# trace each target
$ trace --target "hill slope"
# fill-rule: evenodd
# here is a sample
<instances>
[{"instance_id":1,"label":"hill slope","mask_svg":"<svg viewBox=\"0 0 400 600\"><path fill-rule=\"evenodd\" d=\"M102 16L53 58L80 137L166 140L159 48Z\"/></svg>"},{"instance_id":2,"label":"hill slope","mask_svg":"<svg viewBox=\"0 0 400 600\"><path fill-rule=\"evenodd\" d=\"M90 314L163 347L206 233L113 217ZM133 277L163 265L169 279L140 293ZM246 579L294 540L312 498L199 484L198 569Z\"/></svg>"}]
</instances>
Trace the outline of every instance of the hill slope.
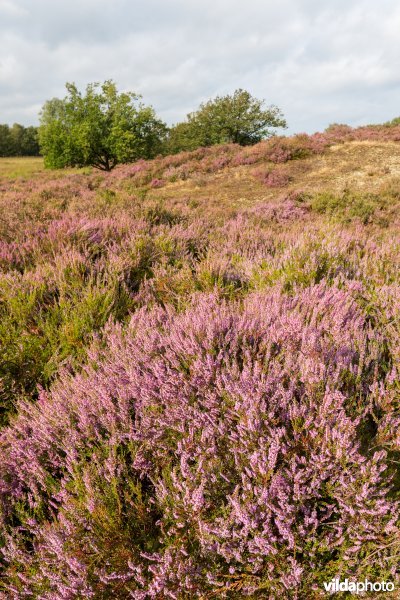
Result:
<instances>
[{"instance_id":1,"label":"hill slope","mask_svg":"<svg viewBox=\"0 0 400 600\"><path fill-rule=\"evenodd\" d=\"M399 583L400 531L399 425L400 311L400 130L396 128L335 128L324 134L278 138L247 148L228 145L117 167L110 175L96 172L34 172L30 178L0 176L0 406L1 412L0 463L0 586L5 598L276 598L323 598L323 584L335 577Z\"/></svg>"}]
</instances>

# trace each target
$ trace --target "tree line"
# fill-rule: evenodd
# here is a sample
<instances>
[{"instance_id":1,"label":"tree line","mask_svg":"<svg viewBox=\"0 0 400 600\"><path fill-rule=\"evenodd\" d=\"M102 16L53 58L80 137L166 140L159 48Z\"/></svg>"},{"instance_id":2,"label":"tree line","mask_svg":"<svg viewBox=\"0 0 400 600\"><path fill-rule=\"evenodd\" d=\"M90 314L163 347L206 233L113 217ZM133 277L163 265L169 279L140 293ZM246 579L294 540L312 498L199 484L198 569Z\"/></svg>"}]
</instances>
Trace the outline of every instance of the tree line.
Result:
<instances>
[{"instance_id":1,"label":"tree line","mask_svg":"<svg viewBox=\"0 0 400 600\"><path fill-rule=\"evenodd\" d=\"M0 157L19 156L37 156L40 154L40 150L38 136L38 128L33 126L26 127L15 122L12 126L5 124L0 124Z\"/></svg>"},{"instance_id":2,"label":"tree line","mask_svg":"<svg viewBox=\"0 0 400 600\"><path fill-rule=\"evenodd\" d=\"M143 104L141 96L132 92L118 92L116 85L111 79L101 83L90 83L83 94L74 83L66 83L67 94L63 99L53 98L45 103L40 114L40 128L21 128L32 136L32 144L26 154L42 153L46 167L54 168L91 166L108 172L118 164L132 162L141 158L150 159L156 156L194 150L199 147L227 143L246 145L254 144L272 135L277 127L286 127L286 122L280 109L275 106L265 106L265 101L254 98L247 90L237 89L233 94L216 97L200 105L196 111L188 114L186 120L169 127L158 117L152 107ZM13 126L10 130L22 126Z\"/></svg>"}]
</instances>

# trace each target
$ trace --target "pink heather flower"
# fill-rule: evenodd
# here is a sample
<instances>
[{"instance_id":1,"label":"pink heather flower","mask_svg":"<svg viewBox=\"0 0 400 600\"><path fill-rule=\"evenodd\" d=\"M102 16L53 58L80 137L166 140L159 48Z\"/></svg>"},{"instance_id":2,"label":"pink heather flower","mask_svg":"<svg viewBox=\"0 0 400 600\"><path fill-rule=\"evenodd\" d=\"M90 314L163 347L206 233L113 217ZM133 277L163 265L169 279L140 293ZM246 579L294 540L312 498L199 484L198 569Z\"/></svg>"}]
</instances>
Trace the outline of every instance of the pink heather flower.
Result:
<instances>
[{"instance_id":1,"label":"pink heather flower","mask_svg":"<svg viewBox=\"0 0 400 600\"><path fill-rule=\"evenodd\" d=\"M122 581L133 597L200 597L210 590L224 589L229 574L243 579L242 595L253 595L267 584L274 594L301 589L304 574L325 568L326 548L336 548L354 574L358 573L363 544L368 543L374 554L377 567L391 560L382 541L397 534L398 504L389 497L390 480L387 476L387 453L381 449L367 454L361 443L361 414L354 410L354 401L373 388L376 357L371 329L351 291L319 284L289 296L276 291L248 296L242 306L219 301L215 296L199 295L192 308L178 314L170 308L141 309L135 314L126 330L119 325L109 325L105 347L91 350L91 366L73 376L65 372L49 392L43 392L36 405L21 401L17 418L1 434L0 492L6 579L17 564L26 564L24 588L35 596L44 589L49 596L113 594ZM23 529L8 533L9 524L23 505L36 512L35 519L25 518ZM25 545L27 532L34 541L34 553Z\"/></svg>"}]
</instances>

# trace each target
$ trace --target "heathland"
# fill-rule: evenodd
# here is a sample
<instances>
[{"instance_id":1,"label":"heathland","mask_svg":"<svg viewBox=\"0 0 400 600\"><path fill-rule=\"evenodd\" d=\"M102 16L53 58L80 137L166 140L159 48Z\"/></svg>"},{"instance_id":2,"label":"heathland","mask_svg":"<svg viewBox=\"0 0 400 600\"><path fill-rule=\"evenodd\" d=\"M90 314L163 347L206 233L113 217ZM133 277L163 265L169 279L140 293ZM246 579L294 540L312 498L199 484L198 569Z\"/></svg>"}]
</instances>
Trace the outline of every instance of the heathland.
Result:
<instances>
[{"instance_id":1,"label":"heathland","mask_svg":"<svg viewBox=\"0 0 400 600\"><path fill-rule=\"evenodd\" d=\"M0 596L17 599L130 598L323 598L324 585L334 577L399 583L400 535L400 408L399 404L400 332L400 126L358 128L336 126L321 134L276 137L253 146L221 145L119 166L109 173L90 169L46 171L40 158L0 159Z\"/></svg>"}]
</instances>

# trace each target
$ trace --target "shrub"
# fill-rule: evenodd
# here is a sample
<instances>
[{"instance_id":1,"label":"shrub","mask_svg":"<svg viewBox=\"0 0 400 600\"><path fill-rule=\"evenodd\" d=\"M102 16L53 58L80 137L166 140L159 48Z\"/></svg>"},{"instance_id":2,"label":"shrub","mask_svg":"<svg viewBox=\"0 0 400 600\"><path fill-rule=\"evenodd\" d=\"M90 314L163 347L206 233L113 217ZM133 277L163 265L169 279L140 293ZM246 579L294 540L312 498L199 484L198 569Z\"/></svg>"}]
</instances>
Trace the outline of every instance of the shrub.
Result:
<instances>
[{"instance_id":1,"label":"shrub","mask_svg":"<svg viewBox=\"0 0 400 600\"><path fill-rule=\"evenodd\" d=\"M374 220L374 218L378 211L386 206L385 198L369 194L363 194L346 191L339 195L328 192L323 192L314 196L311 201L311 206L314 211L321 213L325 213L338 219L344 221L350 221L354 219L360 220L363 224L367 224Z\"/></svg>"},{"instance_id":2,"label":"shrub","mask_svg":"<svg viewBox=\"0 0 400 600\"><path fill-rule=\"evenodd\" d=\"M30 179L0 179L0 564L0 596L8 599L111 598L320 598L323 582L335 576L399 580L398 508L399 490L400 248L397 240L399 183L394 176L373 193L318 191L322 181L307 177L307 192L248 186L250 172L256 168L263 182L269 174L289 176L322 161L289 162L348 140L395 140L400 127L375 126L269 140L247 148L227 144L117 167L110 173L43 173ZM162 189L150 187L151 180L191 179L187 183ZM216 178L213 174L232 165L240 166Z\"/></svg>"},{"instance_id":3,"label":"shrub","mask_svg":"<svg viewBox=\"0 0 400 600\"><path fill-rule=\"evenodd\" d=\"M287 169L280 167L275 167L274 169L270 169L264 170L259 169L253 172L253 176L260 180L262 183L268 187L274 188L277 187L284 187L289 184L291 179Z\"/></svg>"},{"instance_id":4,"label":"shrub","mask_svg":"<svg viewBox=\"0 0 400 600\"><path fill-rule=\"evenodd\" d=\"M21 403L18 419L1 435L2 460L0 471L6 590L17 596L22 593L46 597L79 595L145 598L217 595L233 598L305 593L337 572L356 577L369 573L377 578L389 576L396 563L396 552L390 546L397 535L398 505L389 497L390 483L385 477L386 453L377 447L373 436L362 441L359 424L366 411L362 400L375 380L379 360L367 323L350 293L320 285L290 298L275 293L250 297L243 307L218 303L211 297L200 297L193 308L182 314L158 309L136 313L126 333L116 326L109 329L107 342L91 353L92 367L73 378L65 373L50 394L42 393L37 406Z\"/></svg>"}]
</instances>

